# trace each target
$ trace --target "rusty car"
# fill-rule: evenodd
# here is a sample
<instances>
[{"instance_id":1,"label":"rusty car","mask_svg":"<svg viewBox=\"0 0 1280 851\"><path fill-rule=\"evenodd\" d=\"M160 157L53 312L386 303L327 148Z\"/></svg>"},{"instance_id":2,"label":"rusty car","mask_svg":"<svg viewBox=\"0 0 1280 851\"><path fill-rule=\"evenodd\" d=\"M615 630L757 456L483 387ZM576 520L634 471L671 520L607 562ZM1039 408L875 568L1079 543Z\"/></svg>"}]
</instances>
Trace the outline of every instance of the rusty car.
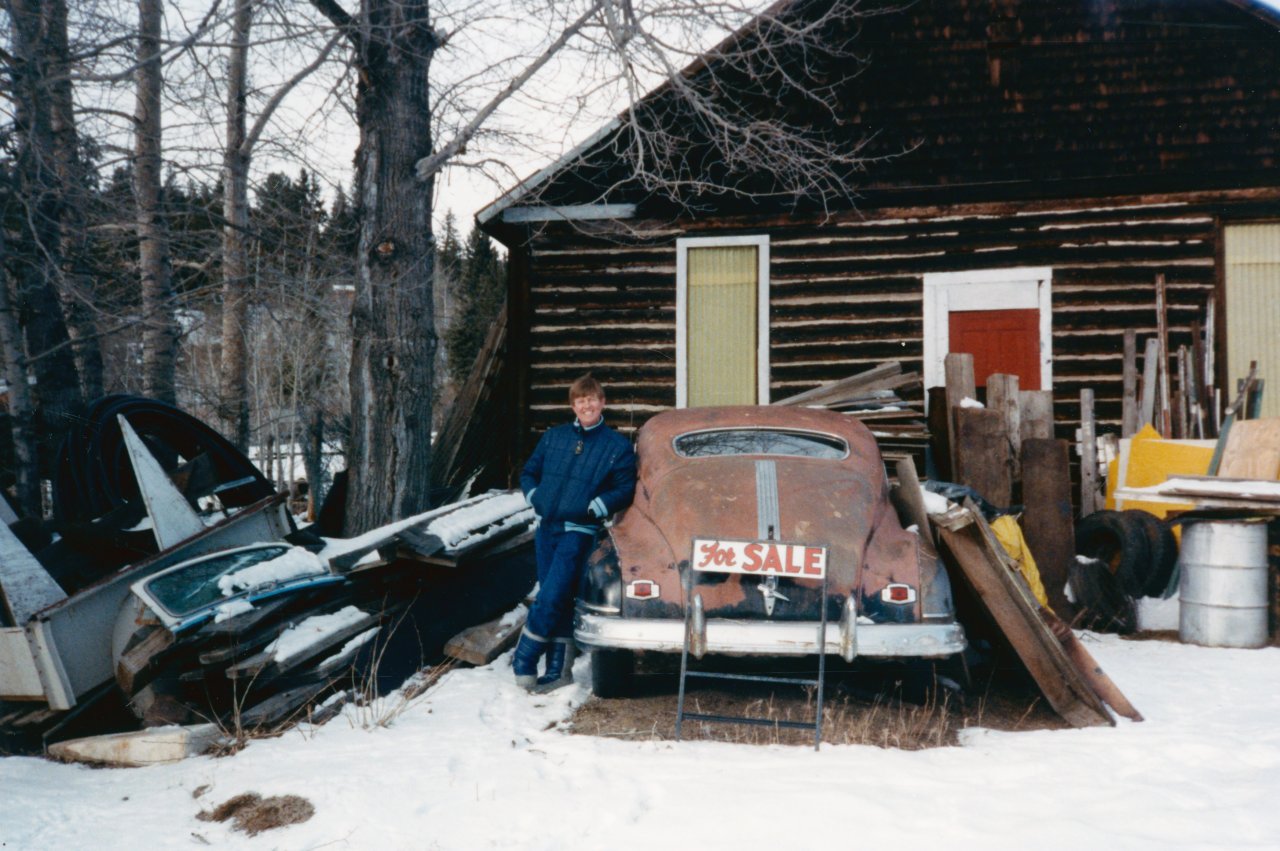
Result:
<instances>
[{"instance_id":1,"label":"rusty car","mask_svg":"<svg viewBox=\"0 0 1280 851\"><path fill-rule=\"evenodd\" d=\"M857 419L831 411L791 407L740 406L669 410L652 418L637 432L638 480L634 502L610 525L585 567L575 611L575 641L590 650L594 692L601 697L620 696L630 689L637 653L684 653L687 639L691 654L802 656L820 653L872 659L948 658L965 650L965 635L955 616L950 583L944 567L914 529L904 529L890 502L887 473L873 434Z\"/></svg>"}]
</instances>

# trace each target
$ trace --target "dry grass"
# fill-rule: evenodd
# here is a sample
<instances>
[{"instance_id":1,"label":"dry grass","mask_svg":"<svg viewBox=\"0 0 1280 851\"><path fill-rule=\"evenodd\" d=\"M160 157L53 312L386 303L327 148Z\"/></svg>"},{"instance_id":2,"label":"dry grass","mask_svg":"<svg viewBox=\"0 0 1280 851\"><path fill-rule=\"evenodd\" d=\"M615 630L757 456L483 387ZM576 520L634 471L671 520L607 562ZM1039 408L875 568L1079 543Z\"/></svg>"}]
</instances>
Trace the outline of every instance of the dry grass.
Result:
<instances>
[{"instance_id":1,"label":"dry grass","mask_svg":"<svg viewBox=\"0 0 1280 851\"><path fill-rule=\"evenodd\" d=\"M971 688L966 697L922 682L905 682L892 672L829 673L825 695L822 742L833 744L859 744L910 750L956 745L960 731L971 726L1007 730L1061 729L1068 726L1046 706L1035 689L1016 681L989 680ZM594 697L579 708L571 720L571 733L641 740L674 740L677 701L677 678L670 673L643 677L636 697L603 701ZM815 712L815 690L796 687L734 682L692 689L686 694L686 712L812 723ZM681 738L760 745L813 745L813 731L768 725L702 722L685 719Z\"/></svg>"},{"instance_id":2,"label":"dry grass","mask_svg":"<svg viewBox=\"0 0 1280 851\"><path fill-rule=\"evenodd\" d=\"M294 795L275 796L264 798L256 793L245 793L232 798L210 811L203 811L197 814L198 820L222 822L233 820L233 828L253 836L264 831L307 821L314 815L314 807L307 799Z\"/></svg>"}]
</instances>

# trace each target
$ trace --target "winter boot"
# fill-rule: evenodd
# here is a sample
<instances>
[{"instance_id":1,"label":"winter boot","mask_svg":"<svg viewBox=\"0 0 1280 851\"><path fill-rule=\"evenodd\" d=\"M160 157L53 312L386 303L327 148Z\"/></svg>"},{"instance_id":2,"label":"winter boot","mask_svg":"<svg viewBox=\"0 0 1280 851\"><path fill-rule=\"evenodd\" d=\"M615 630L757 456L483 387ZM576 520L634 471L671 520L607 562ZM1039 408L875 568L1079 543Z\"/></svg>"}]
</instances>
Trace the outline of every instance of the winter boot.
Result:
<instances>
[{"instance_id":1,"label":"winter boot","mask_svg":"<svg viewBox=\"0 0 1280 851\"><path fill-rule=\"evenodd\" d=\"M547 649L547 661L545 674L537 679L537 684L533 691L540 694L550 692L573 683L572 666L575 653L575 646L571 638L555 638Z\"/></svg>"},{"instance_id":2,"label":"winter boot","mask_svg":"<svg viewBox=\"0 0 1280 851\"><path fill-rule=\"evenodd\" d=\"M538 681L538 662L547 649L547 641L533 637L528 631L522 631L516 648L513 655L512 663L515 675L516 684L527 690L533 689Z\"/></svg>"}]
</instances>

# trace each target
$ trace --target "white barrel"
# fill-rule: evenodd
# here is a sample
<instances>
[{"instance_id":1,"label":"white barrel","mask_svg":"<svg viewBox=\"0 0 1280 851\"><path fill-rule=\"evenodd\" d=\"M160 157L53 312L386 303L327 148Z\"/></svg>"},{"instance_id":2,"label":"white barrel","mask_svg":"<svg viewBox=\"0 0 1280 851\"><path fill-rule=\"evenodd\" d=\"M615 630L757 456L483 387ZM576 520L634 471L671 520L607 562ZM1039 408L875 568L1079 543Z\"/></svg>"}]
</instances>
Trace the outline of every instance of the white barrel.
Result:
<instances>
[{"instance_id":1,"label":"white barrel","mask_svg":"<svg viewBox=\"0 0 1280 851\"><path fill-rule=\"evenodd\" d=\"M1179 635L1183 642L1215 647L1258 648L1268 643L1267 582L1267 525L1259 522L1205 521L1184 525L1179 561L1180 575L1180 606Z\"/></svg>"}]
</instances>

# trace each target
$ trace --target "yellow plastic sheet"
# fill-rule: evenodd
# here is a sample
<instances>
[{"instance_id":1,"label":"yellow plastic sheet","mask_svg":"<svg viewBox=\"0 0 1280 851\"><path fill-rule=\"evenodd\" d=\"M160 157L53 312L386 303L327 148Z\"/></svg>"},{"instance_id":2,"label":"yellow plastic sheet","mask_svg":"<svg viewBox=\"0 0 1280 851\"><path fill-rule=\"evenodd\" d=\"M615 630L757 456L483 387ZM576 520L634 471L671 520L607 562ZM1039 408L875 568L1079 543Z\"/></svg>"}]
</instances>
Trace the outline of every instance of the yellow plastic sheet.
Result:
<instances>
[{"instance_id":1,"label":"yellow plastic sheet","mask_svg":"<svg viewBox=\"0 0 1280 851\"><path fill-rule=\"evenodd\" d=\"M1012 516L1006 515L993 520L990 525L992 531L1005 551L1016 562L1019 574L1023 577L1037 601L1047 608L1049 607L1047 595L1043 586L1034 557L1027 545L1020 526Z\"/></svg>"},{"instance_id":2,"label":"yellow plastic sheet","mask_svg":"<svg viewBox=\"0 0 1280 851\"><path fill-rule=\"evenodd\" d=\"M1213 440L1164 440L1151 425L1147 425L1130 439L1123 477L1119 475L1119 461L1112 461L1108 471L1106 508L1117 509L1114 492L1122 477L1124 487L1140 488L1163 483L1172 475L1207 475L1215 444ZM1164 517L1172 510L1185 509L1185 504L1153 501L1125 500L1120 507L1144 510L1158 517Z\"/></svg>"}]
</instances>

